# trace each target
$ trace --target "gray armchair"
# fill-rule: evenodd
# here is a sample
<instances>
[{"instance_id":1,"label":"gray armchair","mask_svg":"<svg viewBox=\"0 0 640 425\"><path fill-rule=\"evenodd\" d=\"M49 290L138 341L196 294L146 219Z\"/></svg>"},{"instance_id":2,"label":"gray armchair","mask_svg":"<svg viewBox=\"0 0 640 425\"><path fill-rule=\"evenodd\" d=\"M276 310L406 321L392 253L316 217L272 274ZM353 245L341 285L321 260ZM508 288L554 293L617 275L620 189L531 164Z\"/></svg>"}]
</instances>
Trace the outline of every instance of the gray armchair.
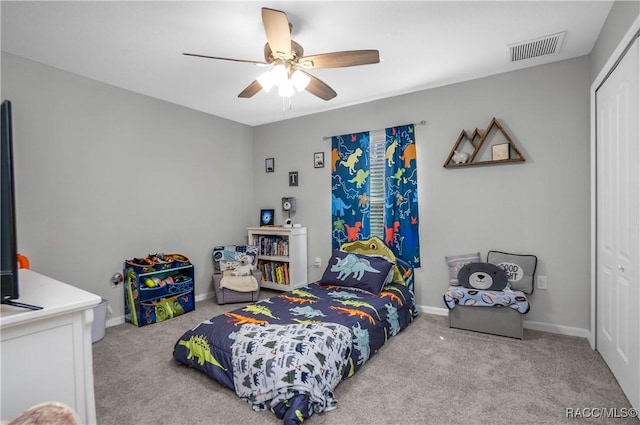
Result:
<instances>
[{"instance_id":1,"label":"gray armchair","mask_svg":"<svg viewBox=\"0 0 640 425\"><path fill-rule=\"evenodd\" d=\"M254 302L259 299L260 290L261 272L256 268L252 273L258 285L256 290L246 291L235 290L227 287L221 287L222 278L225 277L225 273L229 274L234 264L237 264L241 258L248 255L252 258L252 264L257 267L257 247L250 245L229 245L215 247L213 252L214 266L214 271L212 278L217 304L237 303L246 302L244 303Z\"/></svg>"}]
</instances>

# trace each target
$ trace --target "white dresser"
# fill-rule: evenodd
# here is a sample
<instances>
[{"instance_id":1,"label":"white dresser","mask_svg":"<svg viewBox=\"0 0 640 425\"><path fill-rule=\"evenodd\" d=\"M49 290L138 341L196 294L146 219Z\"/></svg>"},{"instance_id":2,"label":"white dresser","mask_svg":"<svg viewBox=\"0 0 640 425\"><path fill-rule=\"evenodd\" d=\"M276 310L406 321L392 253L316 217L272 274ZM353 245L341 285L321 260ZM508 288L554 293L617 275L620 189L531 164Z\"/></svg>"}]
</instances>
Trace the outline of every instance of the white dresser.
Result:
<instances>
[{"instance_id":1,"label":"white dresser","mask_svg":"<svg viewBox=\"0 0 640 425\"><path fill-rule=\"evenodd\" d=\"M101 302L101 297L26 269L20 269L19 276L20 302L43 307L43 310L30 310L2 304L0 317L1 397L1 420L12 419L33 405L48 401L60 401L74 408L84 424L96 424L96 418L93 377L92 338L93 308Z\"/></svg>"}]
</instances>

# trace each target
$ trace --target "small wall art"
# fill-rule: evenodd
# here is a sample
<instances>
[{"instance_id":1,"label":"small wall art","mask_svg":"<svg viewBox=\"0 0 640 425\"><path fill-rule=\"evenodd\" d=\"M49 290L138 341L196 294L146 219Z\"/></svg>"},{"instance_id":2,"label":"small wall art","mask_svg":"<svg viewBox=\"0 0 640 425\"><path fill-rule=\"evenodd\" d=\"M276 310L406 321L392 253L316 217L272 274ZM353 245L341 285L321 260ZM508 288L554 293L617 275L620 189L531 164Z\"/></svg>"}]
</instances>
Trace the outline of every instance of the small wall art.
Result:
<instances>
[{"instance_id":1,"label":"small wall art","mask_svg":"<svg viewBox=\"0 0 640 425\"><path fill-rule=\"evenodd\" d=\"M318 152L314 153L314 168L323 168L324 166L324 152Z\"/></svg>"},{"instance_id":2,"label":"small wall art","mask_svg":"<svg viewBox=\"0 0 640 425\"><path fill-rule=\"evenodd\" d=\"M265 161L265 172L268 173L272 173L275 171L274 162L274 158L266 158Z\"/></svg>"},{"instance_id":3,"label":"small wall art","mask_svg":"<svg viewBox=\"0 0 640 425\"><path fill-rule=\"evenodd\" d=\"M298 172L296 171L292 171L294 172L289 172L289 186L298 186L299 181L298 178Z\"/></svg>"}]
</instances>

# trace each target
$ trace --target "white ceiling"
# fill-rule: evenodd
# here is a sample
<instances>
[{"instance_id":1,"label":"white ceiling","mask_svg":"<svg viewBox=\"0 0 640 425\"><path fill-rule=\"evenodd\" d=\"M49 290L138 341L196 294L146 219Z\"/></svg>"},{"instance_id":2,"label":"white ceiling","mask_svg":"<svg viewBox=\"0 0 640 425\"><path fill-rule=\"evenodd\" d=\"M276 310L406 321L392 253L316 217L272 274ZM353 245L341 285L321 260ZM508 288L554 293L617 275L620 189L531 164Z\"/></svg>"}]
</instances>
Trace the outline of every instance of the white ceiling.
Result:
<instances>
[{"instance_id":1,"label":"white ceiling","mask_svg":"<svg viewBox=\"0 0 640 425\"><path fill-rule=\"evenodd\" d=\"M3 51L122 88L253 126L523 68L589 54L611 8L612 1L409 1L339 1L285 2L211 1L110 2L82 1L11 2L2 0L1 42ZM266 38L261 18L261 6L285 11L293 27L292 38L302 45L307 55L346 50L379 49L381 63L347 68L314 70L310 72L332 87L339 95L330 101L324 101L306 92L296 94L283 113L283 100L274 92L260 92L251 99L241 99L236 96L264 70L255 65L182 56L182 52L262 61ZM557 54L511 63L508 58L508 45L556 33L566 31L563 45Z\"/></svg>"}]
</instances>

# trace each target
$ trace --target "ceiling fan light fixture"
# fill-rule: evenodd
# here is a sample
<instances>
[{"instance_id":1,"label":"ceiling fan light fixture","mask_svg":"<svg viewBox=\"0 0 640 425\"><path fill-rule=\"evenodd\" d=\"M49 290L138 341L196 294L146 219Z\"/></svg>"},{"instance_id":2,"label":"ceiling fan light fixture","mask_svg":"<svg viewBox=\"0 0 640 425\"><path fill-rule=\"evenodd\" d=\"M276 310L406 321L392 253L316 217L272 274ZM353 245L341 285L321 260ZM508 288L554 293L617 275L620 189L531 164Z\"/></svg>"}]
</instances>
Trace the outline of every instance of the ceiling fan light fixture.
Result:
<instances>
[{"instance_id":1,"label":"ceiling fan light fixture","mask_svg":"<svg viewBox=\"0 0 640 425\"><path fill-rule=\"evenodd\" d=\"M258 75L257 80L263 89L268 93L274 85L275 84L275 80L273 75L272 74L270 69L259 76Z\"/></svg>"},{"instance_id":2,"label":"ceiling fan light fixture","mask_svg":"<svg viewBox=\"0 0 640 425\"><path fill-rule=\"evenodd\" d=\"M338 51L308 56L304 56L304 50L301 45L291 39L292 27L285 12L264 7L262 7L262 19L267 39L263 49L264 61L249 60L210 56L190 53L182 53L185 55L220 60L249 63L261 66L267 66L269 70L258 77L237 96L241 98L251 98L263 88L268 93L274 86L278 86L279 95L283 97L293 96L296 92L305 90L325 101L332 99L338 95L331 87L313 75L309 74L304 70L328 68L340 68L379 63L379 50L360 50Z\"/></svg>"},{"instance_id":3,"label":"ceiling fan light fixture","mask_svg":"<svg viewBox=\"0 0 640 425\"><path fill-rule=\"evenodd\" d=\"M286 66L283 64L278 64L272 68L271 72L273 76L274 82L275 85L280 86L286 81L288 80L288 72Z\"/></svg>"},{"instance_id":4,"label":"ceiling fan light fixture","mask_svg":"<svg viewBox=\"0 0 640 425\"><path fill-rule=\"evenodd\" d=\"M291 80L295 88L299 92L305 90L309 83L310 83L311 79L308 75L303 72L299 70L295 70L291 76Z\"/></svg>"},{"instance_id":5,"label":"ceiling fan light fixture","mask_svg":"<svg viewBox=\"0 0 640 425\"><path fill-rule=\"evenodd\" d=\"M292 81L288 79L287 79L277 86L280 88L278 94L282 97L290 97L294 95L295 94L295 90L294 85Z\"/></svg>"}]
</instances>

